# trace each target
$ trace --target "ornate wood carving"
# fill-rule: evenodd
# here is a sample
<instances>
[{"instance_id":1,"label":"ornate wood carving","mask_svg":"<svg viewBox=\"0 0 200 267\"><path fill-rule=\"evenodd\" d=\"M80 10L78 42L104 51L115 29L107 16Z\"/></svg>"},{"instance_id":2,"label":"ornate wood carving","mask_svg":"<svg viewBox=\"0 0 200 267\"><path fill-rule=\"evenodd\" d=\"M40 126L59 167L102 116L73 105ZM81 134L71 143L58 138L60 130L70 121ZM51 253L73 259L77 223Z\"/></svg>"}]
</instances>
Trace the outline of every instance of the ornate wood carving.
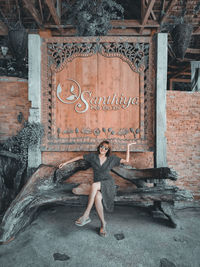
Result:
<instances>
[{"instance_id":1,"label":"ornate wood carving","mask_svg":"<svg viewBox=\"0 0 200 267\"><path fill-rule=\"evenodd\" d=\"M42 98L43 107L42 114L42 120L46 129L46 136L43 141L41 149L44 151L81 151L95 150L97 144L105 138L110 140L113 146L113 150L118 151L122 151L126 149L126 143L137 139L136 151L152 151L154 146L153 127L153 110L154 96L155 92L152 77L153 72L151 67L154 59L152 55L153 47L151 38L147 37L83 37L59 38L54 38L56 37L43 40L42 53L42 85L43 89ZM100 128L97 125L96 129L88 129L87 125L81 129L78 124L74 129L68 126L62 133L60 128L55 128L56 120L54 112L55 106L55 84L56 74L63 70L70 62L79 57L91 57L99 53L102 57L115 58L119 58L128 64L132 71L139 74L140 92L140 128L124 128L112 129L112 125ZM63 132L66 134L66 139L61 137ZM80 138L81 133L85 136ZM104 131L104 138L101 137Z\"/></svg>"},{"instance_id":2,"label":"ornate wood carving","mask_svg":"<svg viewBox=\"0 0 200 267\"><path fill-rule=\"evenodd\" d=\"M67 62L71 61L76 57L87 57L92 55L98 53L106 57L119 57L124 61L128 63L132 70L139 73L144 71L145 65L145 56L148 57L148 53L144 53L149 49L149 44L141 43L134 43L122 42L124 43L116 42L99 42L95 43L48 43L47 48L48 54L51 58L54 64L52 69L57 72L62 70L67 63Z\"/></svg>"}]
</instances>

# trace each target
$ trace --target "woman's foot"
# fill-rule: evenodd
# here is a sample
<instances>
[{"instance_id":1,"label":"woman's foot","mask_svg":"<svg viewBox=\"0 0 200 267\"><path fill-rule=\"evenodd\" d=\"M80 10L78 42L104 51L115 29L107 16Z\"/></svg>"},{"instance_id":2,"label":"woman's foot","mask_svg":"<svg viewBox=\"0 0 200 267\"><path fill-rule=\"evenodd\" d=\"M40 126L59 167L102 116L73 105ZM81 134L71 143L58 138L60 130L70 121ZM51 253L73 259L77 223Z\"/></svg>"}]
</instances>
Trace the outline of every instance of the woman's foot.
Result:
<instances>
[{"instance_id":1,"label":"woman's foot","mask_svg":"<svg viewBox=\"0 0 200 267\"><path fill-rule=\"evenodd\" d=\"M78 226L83 226L91 222L91 219L88 217L81 216L78 220L75 221L75 224Z\"/></svg>"},{"instance_id":2,"label":"woman's foot","mask_svg":"<svg viewBox=\"0 0 200 267\"><path fill-rule=\"evenodd\" d=\"M106 223L102 224L102 226L100 228L99 235L103 237L106 237L107 236L106 227Z\"/></svg>"}]
</instances>

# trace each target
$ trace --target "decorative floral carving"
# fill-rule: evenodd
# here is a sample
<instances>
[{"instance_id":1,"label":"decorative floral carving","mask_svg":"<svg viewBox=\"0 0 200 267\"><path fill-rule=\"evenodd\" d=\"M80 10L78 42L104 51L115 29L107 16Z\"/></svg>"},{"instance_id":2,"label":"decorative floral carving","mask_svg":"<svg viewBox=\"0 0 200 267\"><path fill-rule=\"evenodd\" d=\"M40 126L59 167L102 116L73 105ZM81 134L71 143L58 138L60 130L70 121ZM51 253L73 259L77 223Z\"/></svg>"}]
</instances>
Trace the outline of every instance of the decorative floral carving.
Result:
<instances>
[{"instance_id":1,"label":"decorative floral carving","mask_svg":"<svg viewBox=\"0 0 200 267\"><path fill-rule=\"evenodd\" d=\"M101 129L98 128L94 129L94 135L97 136L99 135L101 131L99 130Z\"/></svg>"},{"instance_id":2,"label":"decorative floral carving","mask_svg":"<svg viewBox=\"0 0 200 267\"><path fill-rule=\"evenodd\" d=\"M134 72L139 72L144 71L145 61L145 50L149 49L149 44L144 43L112 42L99 42L95 43L48 43L47 46L48 55L51 57L57 69L63 68L66 63L76 57L82 56L86 57L91 56L97 52L104 56L109 57L118 57L127 62Z\"/></svg>"},{"instance_id":3,"label":"decorative floral carving","mask_svg":"<svg viewBox=\"0 0 200 267\"><path fill-rule=\"evenodd\" d=\"M63 133L66 134L70 134L74 132L73 129L67 128L69 129L64 130Z\"/></svg>"},{"instance_id":4,"label":"decorative floral carving","mask_svg":"<svg viewBox=\"0 0 200 267\"><path fill-rule=\"evenodd\" d=\"M129 132L129 130L125 128L123 128L119 130L117 134L120 136L124 136L125 137Z\"/></svg>"},{"instance_id":5,"label":"decorative floral carving","mask_svg":"<svg viewBox=\"0 0 200 267\"><path fill-rule=\"evenodd\" d=\"M81 132L84 134L91 134L92 132L93 131L89 128L83 128Z\"/></svg>"}]
</instances>

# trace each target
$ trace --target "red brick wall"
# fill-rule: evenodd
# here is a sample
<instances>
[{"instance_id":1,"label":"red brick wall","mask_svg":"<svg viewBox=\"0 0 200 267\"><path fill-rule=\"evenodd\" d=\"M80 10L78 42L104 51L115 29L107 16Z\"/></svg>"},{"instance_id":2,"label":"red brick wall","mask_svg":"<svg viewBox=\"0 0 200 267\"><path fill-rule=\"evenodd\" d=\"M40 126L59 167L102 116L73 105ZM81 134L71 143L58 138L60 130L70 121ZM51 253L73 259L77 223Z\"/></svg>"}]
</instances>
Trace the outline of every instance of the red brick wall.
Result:
<instances>
[{"instance_id":1,"label":"red brick wall","mask_svg":"<svg viewBox=\"0 0 200 267\"><path fill-rule=\"evenodd\" d=\"M83 155L83 152L44 152L42 154L42 162L45 164L59 165L61 163L78 156ZM134 166L136 168L149 168L153 167L153 152L147 152L145 153L139 152L137 153L131 153L130 161L130 165ZM81 171L75 174L67 180L67 182L74 183L91 183L92 181L93 176L92 169L90 169L86 171ZM130 188L132 184L131 183L127 181L127 182L123 179L116 175L112 174L112 175L115 179L116 184L123 188L128 187ZM125 158L125 152L118 152L114 154L120 157Z\"/></svg>"},{"instance_id":2,"label":"red brick wall","mask_svg":"<svg viewBox=\"0 0 200 267\"><path fill-rule=\"evenodd\" d=\"M29 119L28 118L30 103L28 100L28 84L27 80L18 78L8 77L0 77L0 142L6 139L11 136L15 135L21 128L23 125L23 120L22 123L18 123L17 117L20 112L22 112L25 120Z\"/></svg>"},{"instance_id":3,"label":"red brick wall","mask_svg":"<svg viewBox=\"0 0 200 267\"><path fill-rule=\"evenodd\" d=\"M175 91L167 91L167 131L166 135L167 139L167 158L169 167L173 167L179 174L179 178L176 184L180 187L188 189L192 191L195 198L200 200L200 93L187 92Z\"/></svg>"},{"instance_id":4,"label":"red brick wall","mask_svg":"<svg viewBox=\"0 0 200 267\"><path fill-rule=\"evenodd\" d=\"M167 91L167 130L166 134L167 142L167 155L168 165L176 170L179 174L179 178L176 184L181 187L188 189L192 191L196 199L200 199L200 93L196 93L175 91ZM27 121L28 117L30 104L28 100L27 81L19 78L0 77L0 142L15 134L21 129L22 125L17 120L17 116L21 111ZM58 164L63 161L83 153L69 152L43 152L42 157L43 163L54 164ZM131 164L137 168L147 168L153 166L153 156L151 152L146 153L131 153ZM88 171L75 174L71 179L71 182L80 182L85 181L89 178L91 182L92 173L89 169ZM118 178L115 178L117 183L123 186L128 185L128 183L122 185L122 179ZM124 153L115 153L118 155L124 157Z\"/></svg>"}]
</instances>

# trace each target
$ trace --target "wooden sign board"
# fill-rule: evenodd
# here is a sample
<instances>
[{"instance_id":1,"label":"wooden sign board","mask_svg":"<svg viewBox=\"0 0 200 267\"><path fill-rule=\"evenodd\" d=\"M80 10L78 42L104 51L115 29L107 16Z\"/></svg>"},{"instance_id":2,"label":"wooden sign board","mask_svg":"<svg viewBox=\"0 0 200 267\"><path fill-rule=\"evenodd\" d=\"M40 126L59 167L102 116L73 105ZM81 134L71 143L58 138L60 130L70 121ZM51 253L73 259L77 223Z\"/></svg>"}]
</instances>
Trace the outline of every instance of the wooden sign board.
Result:
<instances>
[{"instance_id":1,"label":"wooden sign board","mask_svg":"<svg viewBox=\"0 0 200 267\"><path fill-rule=\"evenodd\" d=\"M50 81L46 87L44 84L43 105L43 121L46 126L46 138L43 142L43 150L58 151L67 151L94 150L99 142L103 140L110 140L114 150L125 150L127 142L137 141L138 145L146 145L144 127L144 83L145 71L144 54L139 62L138 56L135 56L135 64L131 61L131 57L127 55L123 52L119 53L119 46L125 50L126 44L113 42L109 44L104 42L92 42L90 37L86 45L85 42L69 43L58 43L46 42L46 49L42 52L47 55L43 62L54 59L54 64L47 64L50 66L48 74ZM141 45L137 50L135 44L130 44L126 51L135 49L138 54L144 49ZM44 99L47 94L49 98L49 103ZM73 52L78 46L79 52ZM65 56L68 52L72 56ZM50 117L45 114L46 110Z\"/></svg>"}]
</instances>

